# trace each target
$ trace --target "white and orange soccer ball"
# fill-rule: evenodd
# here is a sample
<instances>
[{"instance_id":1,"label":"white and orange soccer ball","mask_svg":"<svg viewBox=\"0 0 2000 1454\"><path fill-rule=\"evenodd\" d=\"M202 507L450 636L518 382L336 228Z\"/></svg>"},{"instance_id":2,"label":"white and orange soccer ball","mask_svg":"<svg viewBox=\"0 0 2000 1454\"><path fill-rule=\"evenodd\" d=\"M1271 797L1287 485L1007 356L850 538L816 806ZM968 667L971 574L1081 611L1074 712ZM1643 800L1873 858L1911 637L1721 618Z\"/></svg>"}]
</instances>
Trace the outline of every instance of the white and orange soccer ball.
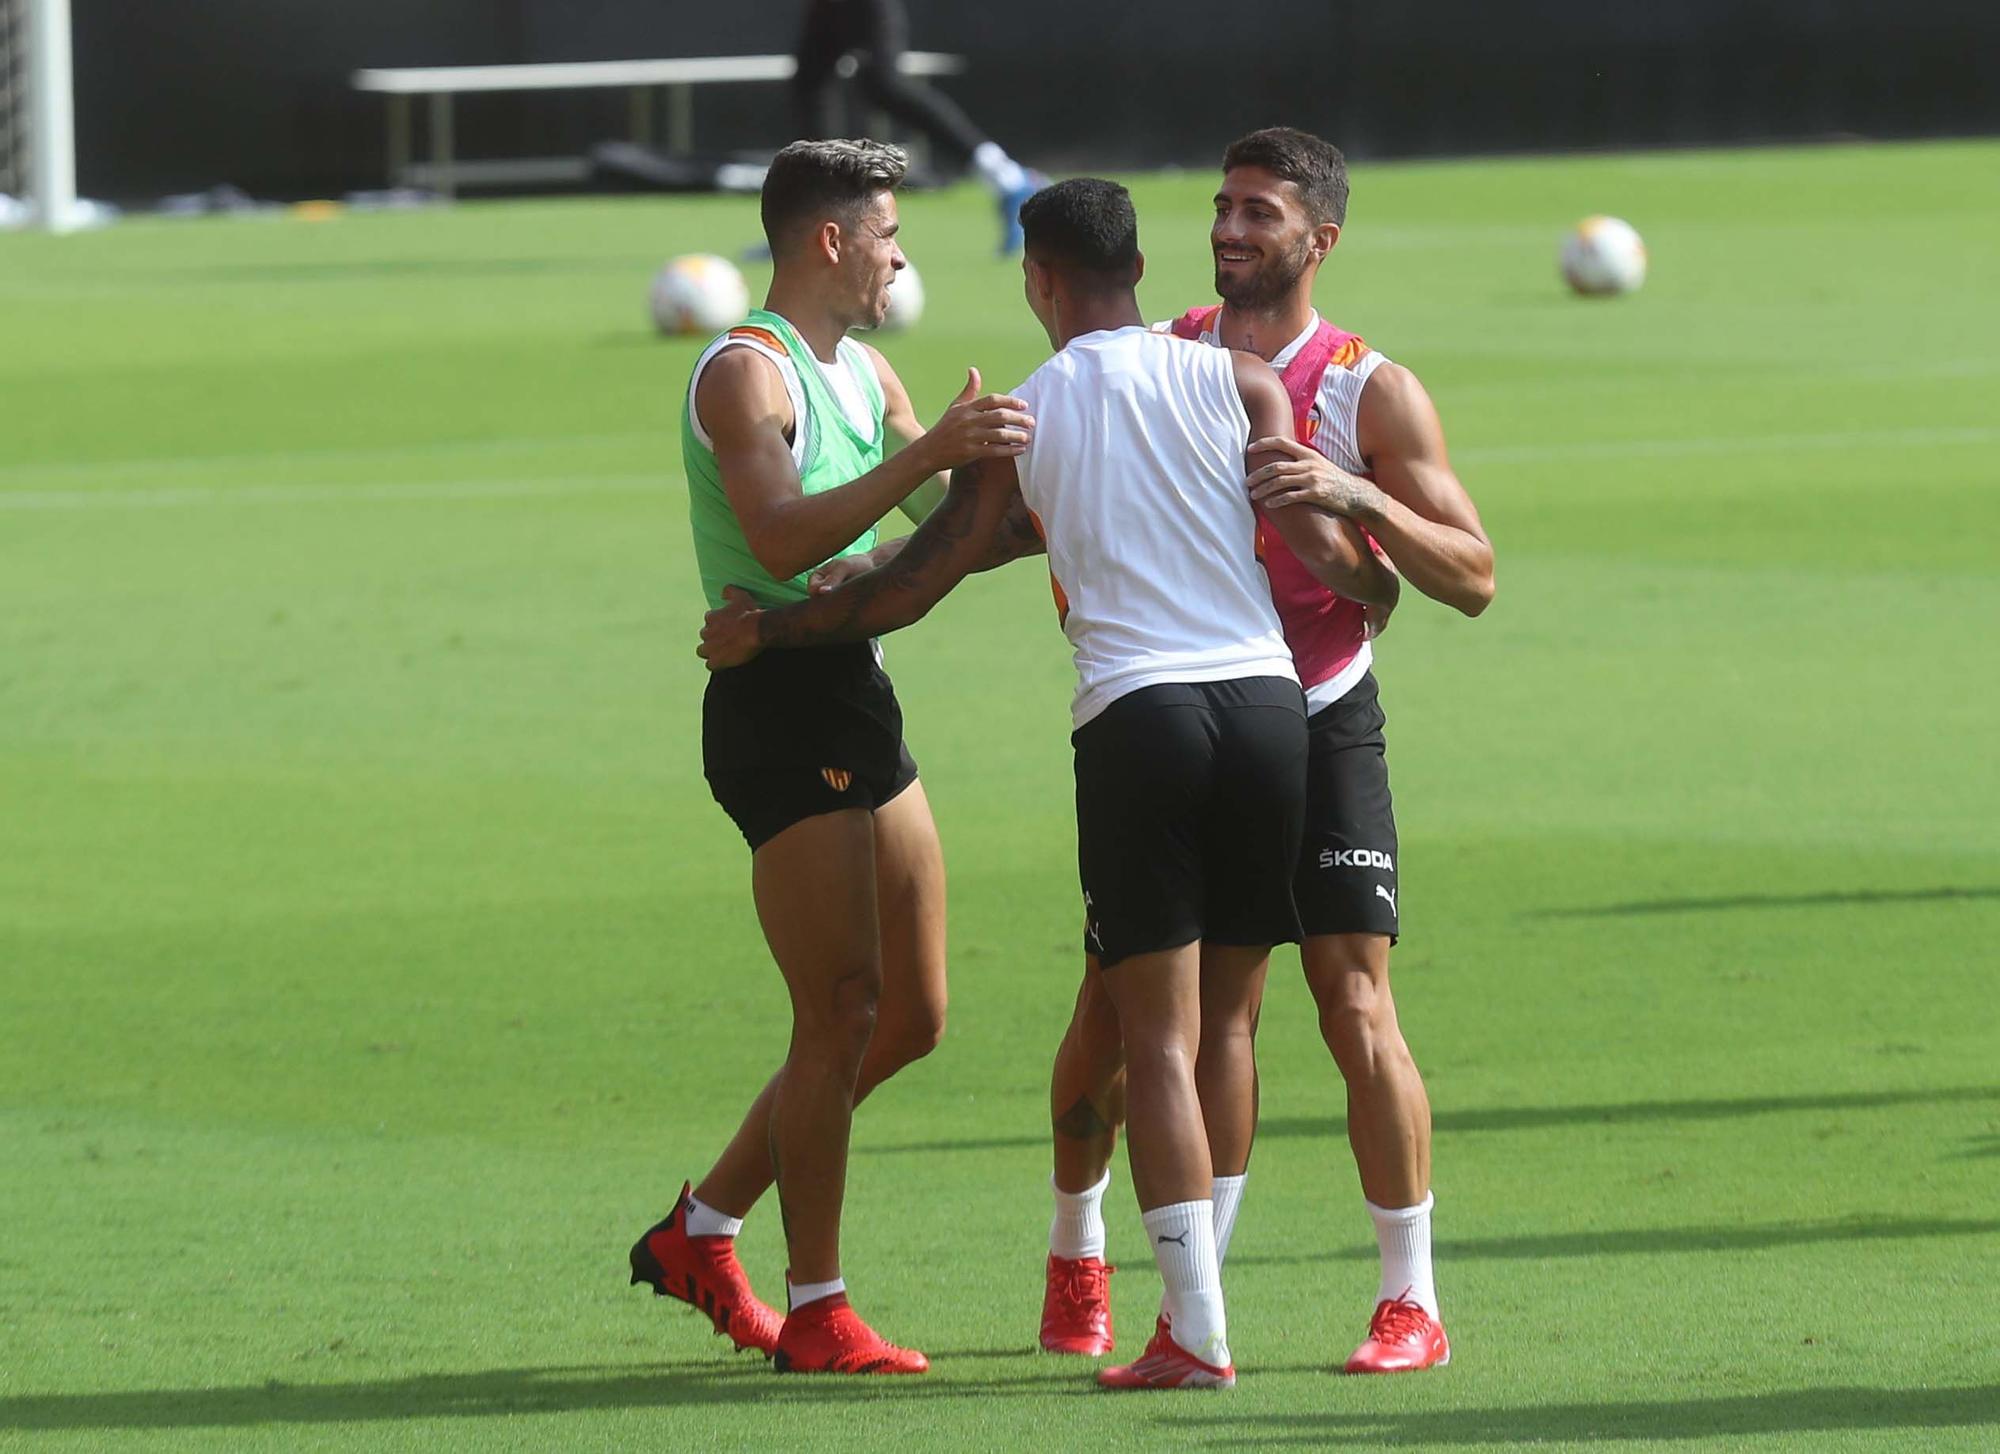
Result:
<instances>
[{"instance_id":1,"label":"white and orange soccer ball","mask_svg":"<svg viewBox=\"0 0 2000 1454\"><path fill-rule=\"evenodd\" d=\"M912 328L920 319L924 311L925 296L921 278L913 264L906 263L905 267L898 271L889 287L889 304L881 328L887 332Z\"/></svg>"},{"instance_id":2,"label":"white and orange soccer ball","mask_svg":"<svg viewBox=\"0 0 2000 1454\"><path fill-rule=\"evenodd\" d=\"M1642 237L1629 223L1614 217L1598 215L1585 218L1569 234L1562 247L1560 264L1563 277L1574 292L1590 297L1631 293L1641 286L1647 274L1648 256Z\"/></svg>"},{"instance_id":3,"label":"white and orange soccer ball","mask_svg":"<svg viewBox=\"0 0 2000 1454\"><path fill-rule=\"evenodd\" d=\"M650 290L651 313L658 330L669 335L707 335L741 322L749 311L749 291L742 275L732 262L710 253L679 256L666 263L655 277Z\"/></svg>"}]
</instances>

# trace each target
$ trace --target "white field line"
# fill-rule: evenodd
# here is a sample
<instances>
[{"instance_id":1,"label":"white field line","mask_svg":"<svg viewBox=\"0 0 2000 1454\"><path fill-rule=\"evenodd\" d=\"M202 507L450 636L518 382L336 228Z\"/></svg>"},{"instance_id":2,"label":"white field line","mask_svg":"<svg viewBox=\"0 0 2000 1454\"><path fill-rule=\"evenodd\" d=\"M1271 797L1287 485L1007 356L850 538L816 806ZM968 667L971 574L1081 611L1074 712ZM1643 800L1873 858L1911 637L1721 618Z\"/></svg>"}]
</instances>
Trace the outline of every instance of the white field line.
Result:
<instances>
[{"instance_id":1,"label":"white field line","mask_svg":"<svg viewBox=\"0 0 2000 1454\"><path fill-rule=\"evenodd\" d=\"M265 451L47 463L19 463L0 467L0 482L77 479L110 479L122 476L206 471L221 468L235 468L279 458L288 463L316 461L392 460L446 455L554 451L644 442L668 454L673 438L663 429L574 435L494 436L481 439L321 448L278 452Z\"/></svg>"},{"instance_id":2,"label":"white field line","mask_svg":"<svg viewBox=\"0 0 2000 1454\"><path fill-rule=\"evenodd\" d=\"M510 479L340 485L201 487L0 492L0 511L32 511L108 509L142 509L234 504L275 505L365 502L465 501L667 493L678 493L679 481L664 471L656 474L623 474Z\"/></svg>"},{"instance_id":3,"label":"white field line","mask_svg":"<svg viewBox=\"0 0 2000 1454\"><path fill-rule=\"evenodd\" d=\"M1485 463L1566 458L1643 458L1781 451L1975 444L2000 440L2000 427L1929 427L1733 436L1698 436L1643 440L1565 441L1470 447L1452 452L1461 460Z\"/></svg>"},{"instance_id":4,"label":"white field line","mask_svg":"<svg viewBox=\"0 0 2000 1454\"><path fill-rule=\"evenodd\" d=\"M41 511L113 508L139 509L242 504L263 505L540 498L552 496L675 493L681 486L665 468L657 474L618 474L512 479L337 485L67 489L0 491L0 511ZM1693 436L1669 439L1570 441L1470 447L1454 452L1461 462L1490 463L1577 458L1651 458L1779 451L1976 444L2000 441L2000 427L1937 427L1735 436Z\"/></svg>"}]
</instances>

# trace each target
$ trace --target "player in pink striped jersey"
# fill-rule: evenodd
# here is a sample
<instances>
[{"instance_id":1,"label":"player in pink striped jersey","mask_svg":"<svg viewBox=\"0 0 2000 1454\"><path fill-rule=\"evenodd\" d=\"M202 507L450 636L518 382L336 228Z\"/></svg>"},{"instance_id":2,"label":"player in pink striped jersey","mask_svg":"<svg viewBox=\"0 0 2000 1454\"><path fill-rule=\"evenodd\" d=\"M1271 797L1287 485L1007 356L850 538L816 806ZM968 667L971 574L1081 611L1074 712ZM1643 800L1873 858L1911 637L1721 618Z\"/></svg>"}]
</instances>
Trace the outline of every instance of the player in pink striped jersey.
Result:
<instances>
[{"instance_id":1,"label":"player in pink striped jersey","mask_svg":"<svg viewBox=\"0 0 2000 1454\"><path fill-rule=\"evenodd\" d=\"M1301 956L1324 1036L1346 1083L1349 1137L1382 1255L1382 1277L1367 1337L1343 1365L1348 1372L1404 1372L1449 1360L1430 1262L1430 1111L1424 1085L1399 1028L1389 980L1390 949L1399 933L1396 844L1371 646L1388 614L1333 595L1266 529L1261 545L1275 600L1312 712L1306 840L1294 889L1306 935ZM1365 531L1411 586L1473 617L1493 598L1493 553L1474 506L1451 469L1435 407L1414 375L1320 318L1311 301L1314 279L1342 232L1348 191L1344 159L1330 143L1286 127L1246 135L1227 150L1211 233L1218 304L1191 310L1169 326L1179 336L1256 353L1277 367L1294 404L1296 437L1258 442L1283 457L1250 475L1251 494L1267 509L1304 505L1341 516ZM1123 1103L1118 1025L1091 963L1053 1070L1054 1200L1041 1344L1052 1351L1102 1354L1112 1347L1101 1201ZM1204 1026L1197 1072L1211 1147L1217 1251L1226 1257L1256 1125L1255 1100L1229 1088L1254 1085L1252 1022Z\"/></svg>"}]
</instances>

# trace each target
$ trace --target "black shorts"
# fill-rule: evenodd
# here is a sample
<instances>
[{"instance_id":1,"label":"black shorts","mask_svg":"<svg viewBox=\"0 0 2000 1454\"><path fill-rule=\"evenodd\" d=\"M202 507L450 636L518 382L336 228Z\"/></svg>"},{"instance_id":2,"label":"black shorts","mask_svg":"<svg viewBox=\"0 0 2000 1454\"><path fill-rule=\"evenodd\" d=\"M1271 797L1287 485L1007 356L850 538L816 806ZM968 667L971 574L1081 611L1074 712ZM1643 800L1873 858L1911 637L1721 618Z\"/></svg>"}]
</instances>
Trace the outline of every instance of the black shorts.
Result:
<instances>
[{"instance_id":1,"label":"black shorts","mask_svg":"<svg viewBox=\"0 0 2000 1454\"><path fill-rule=\"evenodd\" d=\"M1107 967L1132 955L1177 947L1197 940L1230 945L1265 945L1296 940L1301 932L1291 888L1301 834L1307 751L1304 699L1296 683L1282 678L1258 677L1231 681L1158 685L1123 696L1073 734L1080 872L1086 913L1085 947Z\"/></svg>"},{"instance_id":2,"label":"black shorts","mask_svg":"<svg viewBox=\"0 0 2000 1454\"><path fill-rule=\"evenodd\" d=\"M804 818L848 808L876 809L888 803L917 779L917 768L902 739L902 712L890 681L877 662L872 643L765 652L744 665L711 673L703 701L703 762L711 792L754 850Z\"/></svg>"},{"instance_id":3,"label":"black shorts","mask_svg":"<svg viewBox=\"0 0 2000 1454\"><path fill-rule=\"evenodd\" d=\"M1398 936L1397 836L1385 756L1384 723L1376 679L1368 672L1344 697L1313 714L1309 721L1309 760L1304 840L1293 890L1306 936L1357 933Z\"/></svg>"}]
</instances>

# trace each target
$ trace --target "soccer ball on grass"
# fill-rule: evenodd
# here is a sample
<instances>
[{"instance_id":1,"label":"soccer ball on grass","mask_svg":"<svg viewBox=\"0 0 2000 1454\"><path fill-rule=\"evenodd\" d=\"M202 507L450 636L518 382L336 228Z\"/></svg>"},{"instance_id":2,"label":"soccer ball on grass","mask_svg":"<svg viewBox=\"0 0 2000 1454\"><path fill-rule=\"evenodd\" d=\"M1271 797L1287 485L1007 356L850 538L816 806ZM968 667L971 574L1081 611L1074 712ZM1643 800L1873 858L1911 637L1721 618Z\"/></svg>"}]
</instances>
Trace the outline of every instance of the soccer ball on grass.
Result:
<instances>
[{"instance_id":1,"label":"soccer ball on grass","mask_svg":"<svg viewBox=\"0 0 2000 1454\"><path fill-rule=\"evenodd\" d=\"M650 289L650 308L655 325L662 333L671 335L712 334L742 321L749 311L749 292L741 273L727 259L709 254L694 254L672 258L656 275Z\"/></svg>"},{"instance_id":2,"label":"soccer ball on grass","mask_svg":"<svg viewBox=\"0 0 2000 1454\"><path fill-rule=\"evenodd\" d=\"M1634 227L1617 217L1591 216L1578 223L1565 241L1561 254L1561 272L1567 284L1578 294L1588 296L1618 295L1633 292L1645 281L1648 259L1646 246Z\"/></svg>"}]
</instances>

